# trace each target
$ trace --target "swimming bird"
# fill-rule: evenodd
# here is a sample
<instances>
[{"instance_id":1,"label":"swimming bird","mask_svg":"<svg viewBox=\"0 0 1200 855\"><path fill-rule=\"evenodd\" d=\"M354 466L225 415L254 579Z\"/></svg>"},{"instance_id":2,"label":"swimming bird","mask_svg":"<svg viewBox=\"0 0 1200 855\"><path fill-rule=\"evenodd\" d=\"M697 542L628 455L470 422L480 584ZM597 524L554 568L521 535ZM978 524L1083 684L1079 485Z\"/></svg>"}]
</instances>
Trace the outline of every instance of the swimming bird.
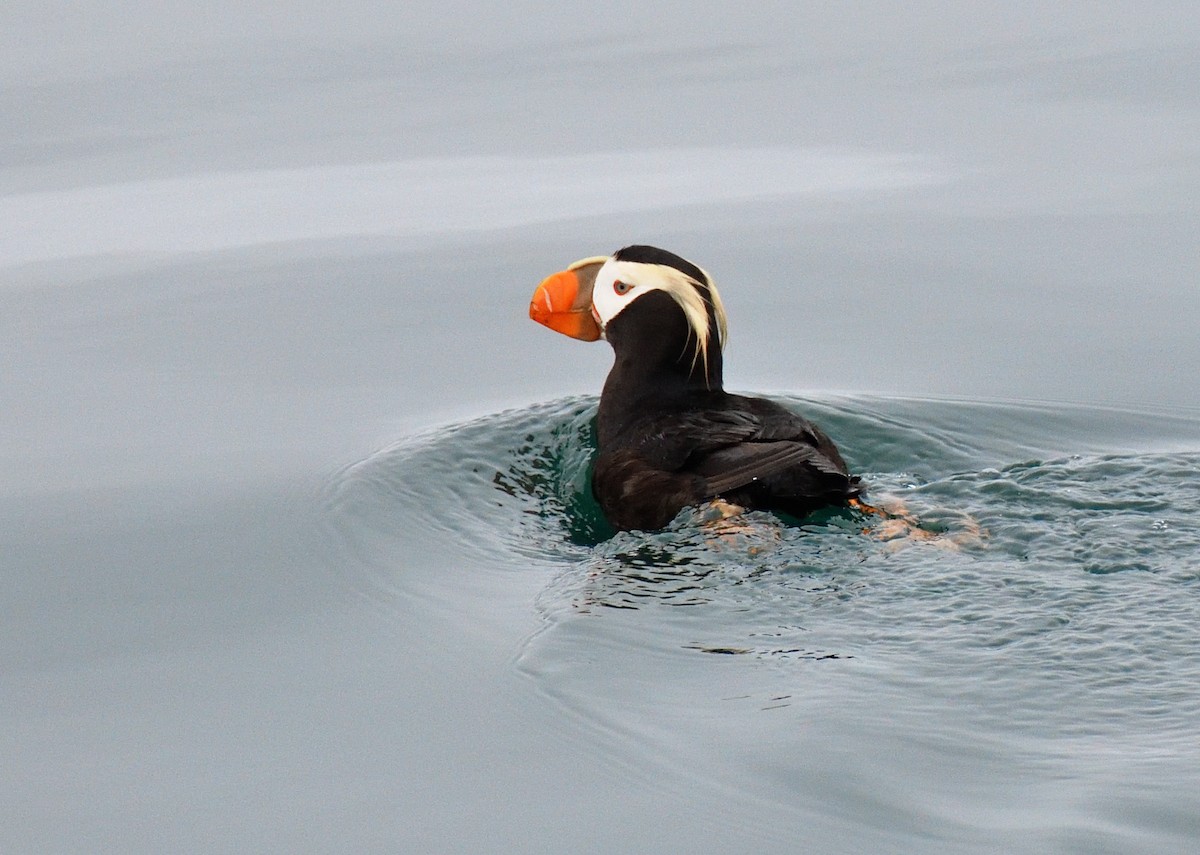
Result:
<instances>
[{"instance_id":1,"label":"swimming bird","mask_svg":"<svg viewBox=\"0 0 1200 855\"><path fill-rule=\"evenodd\" d=\"M586 341L606 339L614 350L614 364L603 386L597 417L598 454L592 474L593 492L606 518L617 530L655 530L665 527L683 508L714 502L725 516L746 509L778 511L798 518L818 508L854 502L862 489L830 438L808 420L773 401L724 392L722 351L727 335L727 319L716 285L705 271L678 255L652 246L632 245L607 256L585 258L546 278L535 291L530 304L530 318L560 333Z\"/></svg>"}]
</instances>

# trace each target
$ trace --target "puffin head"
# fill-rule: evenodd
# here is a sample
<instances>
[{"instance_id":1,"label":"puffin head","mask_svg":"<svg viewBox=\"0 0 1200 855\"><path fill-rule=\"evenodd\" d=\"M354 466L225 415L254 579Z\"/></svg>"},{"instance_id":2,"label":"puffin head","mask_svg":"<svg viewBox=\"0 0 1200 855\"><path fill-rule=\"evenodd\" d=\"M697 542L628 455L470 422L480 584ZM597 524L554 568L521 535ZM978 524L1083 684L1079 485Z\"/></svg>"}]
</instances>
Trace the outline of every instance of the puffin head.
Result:
<instances>
[{"instance_id":1,"label":"puffin head","mask_svg":"<svg viewBox=\"0 0 1200 855\"><path fill-rule=\"evenodd\" d=\"M727 334L726 314L717 289L710 276L698 266L670 252L652 246L634 245L619 250L612 255L585 258L546 278L536 290L530 303L530 317L551 329L577 339L593 341L606 336L609 325L643 297L653 292L664 292L682 312L694 344L693 359L707 363L710 349L714 341L718 349L723 348Z\"/></svg>"}]
</instances>

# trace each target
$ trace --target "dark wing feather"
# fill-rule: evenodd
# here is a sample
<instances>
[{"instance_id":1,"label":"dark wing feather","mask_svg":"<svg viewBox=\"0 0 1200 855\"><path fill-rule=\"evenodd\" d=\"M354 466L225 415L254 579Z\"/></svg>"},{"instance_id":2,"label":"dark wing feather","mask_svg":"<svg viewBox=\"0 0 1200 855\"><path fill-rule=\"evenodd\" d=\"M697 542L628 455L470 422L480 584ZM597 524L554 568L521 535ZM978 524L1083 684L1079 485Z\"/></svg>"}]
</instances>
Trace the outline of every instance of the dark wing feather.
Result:
<instances>
[{"instance_id":1,"label":"dark wing feather","mask_svg":"<svg viewBox=\"0 0 1200 855\"><path fill-rule=\"evenodd\" d=\"M704 478L709 495L719 495L773 476L792 467L805 466L834 478L844 478L846 474L824 455L811 446L791 441L746 442L713 452L699 461L693 470Z\"/></svg>"},{"instance_id":2,"label":"dark wing feather","mask_svg":"<svg viewBox=\"0 0 1200 855\"><path fill-rule=\"evenodd\" d=\"M635 451L651 465L670 471L677 471L698 456L756 438L761 434L762 424L752 414L736 411L714 410L695 410L655 417L636 423L629 433L637 439L631 442L620 444Z\"/></svg>"},{"instance_id":3,"label":"dark wing feather","mask_svg":"<svg viewBox=\"0 0 1200 855\"><path fill-rule=\"evenodd\" d=\"M651 466L672 472L687 471L704 477L711 497L799 467L806 471L805 482L828 482L831 487L847 478L846 466L831 441L806 419L768 400L729 395L727 401L737 404L737 408L699 409L654 417L637 424L634 432L638 438L631 448ZM776 488L788 489L782 482Z\"/></svg>"},{"instance_id":4,"label":"dark wing feather","mask_svg":"<svg viewBox=\"0 0 1200 855\"><path fill-rule=\"evenodd\" d=\"M595 467L593 488L611 522L619 528L657 528L663 526L685 505L696 504L717 496L747 507L778 510L799 515L811 509L856 496L860 489L832 442L808 420L766 399L724 395L720 400L689 410L657 414L638 421L616 437L615 445L599 456Z\"/></svg>"}]
</instances>

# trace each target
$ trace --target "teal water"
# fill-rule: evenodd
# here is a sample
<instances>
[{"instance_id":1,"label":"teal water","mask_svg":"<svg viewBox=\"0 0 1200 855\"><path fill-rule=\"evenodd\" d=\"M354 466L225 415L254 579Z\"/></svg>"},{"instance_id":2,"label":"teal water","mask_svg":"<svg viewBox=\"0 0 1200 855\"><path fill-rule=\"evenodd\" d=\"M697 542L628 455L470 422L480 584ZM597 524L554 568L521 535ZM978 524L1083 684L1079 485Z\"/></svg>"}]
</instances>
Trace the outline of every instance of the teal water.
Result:
<instances>
[{"instance_id":1,"label":"teal water","mask_svg":"<svg viewBox=\"0 0 1200 855\"><path fill-rule=\"evenodd\" d=\"M611 535L587 490L595 399L564 399L449 426L402 441L344 470L328 487L329 522L366 559L345 580L380 605L444 586L460 593L454 604L464 624L487 620L493 588L535 579L536 627L507 637L512 665L540 693L587 730L608 763L676 796L702 800L777 842L813 840L814 829L837 829L850 849L877 844L889 851L1184 851L1200 834L1200 640L1200 495L1196 414L1026 404L852 397L779 398L824 425L877 497L899 498L933 538L893 535L877 520L852 511L829 511L796 523L757 513L718 527L685 512L664 532Z\"/></svg>"}]
</instances>

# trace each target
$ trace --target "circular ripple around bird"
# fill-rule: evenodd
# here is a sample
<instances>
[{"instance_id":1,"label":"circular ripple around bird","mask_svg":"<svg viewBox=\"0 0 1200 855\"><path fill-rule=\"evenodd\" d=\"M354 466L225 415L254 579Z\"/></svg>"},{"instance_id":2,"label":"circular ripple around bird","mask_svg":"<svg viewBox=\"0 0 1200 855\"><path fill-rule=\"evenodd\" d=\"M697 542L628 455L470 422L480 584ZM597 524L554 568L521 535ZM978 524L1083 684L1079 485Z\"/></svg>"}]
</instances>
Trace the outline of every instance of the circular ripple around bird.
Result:
<instances>
[{"instance_id":1,"label":"circular ripple around bird","mask_svg":"<svg viewBox=\"0 0 1200 855\"><path fill-rule=\"evenodd\" d=\"M1200 686L1200 419L1195 415L985 402L779 396L829 431L876 498L885 494L902 500L937 539L883 538L878 520L842 510L821 512L793 525L759 513L716 527L687 512L661 533L611 533L589 492L595 398L573 398L512 410L407 438L340 472L326 490L325 519L353 557L341 563L346 584L391 611L399 597L418 591L415 608L452 607L463 627L495 620L498 595L521 625L487 637L512 646L515 668L593 738L589 749L647 787L715 788L714 807L753 797L821 819L878 810L951 829L986 801L1000 826L1022 823L1037 799L1039 822L1076 822L1090 834L1113 817L1132 817L1127 833L1163 852L1194 828ZM1065 781L1087 782L1087 792L1061 786Z\"/></svg>"},{"instance_id":2,"label":"circular ripple around bird","mask_svg":"<svg viewBox=\"0 0 1200 855\"><path fill-rule=\"evenodd\" d=\"M703 657L738 660L765 669L755 703L813 690L813 667L875 687L929 698L928 704L967 703L983 722L1044 733L1103 732L1114 720L1158 722L1157 739L1186 732L1200 712L1200 661L1193 638L1200 611L1200 454L1175 450L1119 454L1087 433L1087 426L1113 415L1077 409L963 402L917 402L864 398L780 399L823 424L876 494L899 496L937 539L879 538L878 522L849 511L827 511L790 526L762 513L715 527L686 512L662 533L611 533L590 494L587 471L594 452L594 398L572 398L490 416L409 438L345 470L329 492L329 510L345 540L368 558L365 584L376 596L403 589L433 540L454 551L459 572L522 573L535 569L547 580L535 602L544 627L524 644L518 662L545 692L588 708L615 668L630 676L644 669L647 681ZM1117 434L1153 433L1155 417L1126 414ZM1108 710L1106 720L1076 714L1079 709ZM388 559L379 561L378 538L388 539ZM1088 453L1052 455L1065 444Z\"/></svg>"}]
</instances>

